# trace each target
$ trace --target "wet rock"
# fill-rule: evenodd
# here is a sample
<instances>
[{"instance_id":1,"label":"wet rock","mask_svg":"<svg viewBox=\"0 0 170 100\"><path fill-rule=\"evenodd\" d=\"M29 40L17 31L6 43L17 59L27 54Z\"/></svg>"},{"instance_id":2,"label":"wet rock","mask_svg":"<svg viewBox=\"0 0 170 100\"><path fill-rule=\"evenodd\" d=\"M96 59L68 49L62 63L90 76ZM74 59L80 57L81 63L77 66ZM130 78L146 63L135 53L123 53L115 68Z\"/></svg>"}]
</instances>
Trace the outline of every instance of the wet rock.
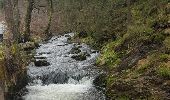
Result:
<instances>
[{"instance_id":1,"label":"wet rock","mask_svg":"<svg viewBox=\"0 0 170 100\"><path fill-rule=\"evenodd\" d=\"M71 36L67 34L63 36L70 38Z\"/></svg>"},{"instance_id":2,"label":"wet rock","mask_svg":"<svg viewBox=\"0 0 170 100\"><path fill-rule=\"evenodd\" d=\"M33 58L37 59L46 59L46 57L40 57L39 58L38 56Z\"/></svg>"},{"instance_id":3,"label":"wet rock","mask_svg":"<svg viewBox=\"0 0 170 100\"><path fill-rule=\"evenodd\" d=\"M85 56L90 57L88 56L92 56L87 52L83 52Z\"/></svg>"},{"instance_id":4,"label":"wet rock","mask_svg":"<svg viewBox=\"0 0 170 100\"><path fill-rule=\"evenodd\" d=\"M57 46L64 46L69 44L67 43L61 43L57 44Z\"/></svg>"},{"instance_id":5,"label":"wet rock","mask_svg":"<svg viewBox=\"0 0 170 100\"><path fill-rule=\"evenodd\" d=\"M71 76L72 79L79 81L84 77L87 75L79 75L81 74L77 75Z\"/></svg>"},{"instance_id":6,"label":"wet rock","mask_svg":"<svg viewBox=\"0 0 170 100\"><path fill-rule=\"evenodd\" d=\"M82 46L80 45L78 45L78 48L82 48Z\"/></svg>"},{"instance_id":7,"label":"wet rock","mask_svg":"<svg viewBox=\"0 0 170 100\"><path fill-rule=\"evenodd\" d=\"M68 73L61 72L55 73L57 72L51 72L51 73L43 78L43 83L46 84L52 84L50 83L59 84L63 84L68 82L69 78L67 74Z\"/></svg>"},{"instance_id":8,"label":"wet rock","mask_svg":"<svg viewBox=\"0 0 170 100\"><path fill-rule=\"evenodd\" d=\"M52 54L49 52L42 52L37 54L41 55L46 54Z\"/></svg>"},{"instance_id":9,"label":"wet rock","mask_svg":"<svg viewBox=\"0 0 170 100\"><path fill-rule=\"evenodd\" d=\"M79 54L75 55L74 55L70 58L72 58L78 61L81 61L86 60L86 54L82 53Z\"/></svg>"},{"instance_id":10,"label":"wet rock","mask_svg":"<svg viewBox=\"0 0 170 100\"><path fill-rule=\"evenodd\" d=\"M44 66L49 66L51 64L45 60L37 60L39 61L34 61L35 66L39 67Z\"/></svg>"},{"instance_id":11,"label":"wet rock","mask_svg":"<svg viewBox=\"0 0 170 100\"><path fill-rule=\"evenodd\" d=\"M99 53L99 51L95 50L91 50L91 53Z\"/></svg>"},{"instance_id":12,"label":"wet rock","mask_svg":"<svg viewBox=\"0 0 170 100\"><path fill-rule=\"evenodd\" d=\"M107 80L106 79L107 75L105 74L101 74L99 75L94 79L93 83L96 87L102 89L100 88L105 88L106 86Z\"/></svg>"},{"instance_id":13,"label":"wet rock","mask_svg":"<svg viewBox=\"0 0 170 100\"><path fill-rule=\"evenodd\" d=\"M71 49L70 54L77 54L81 52L81 50L77 47L75 47Z\"/></svg>"}]
</instances>

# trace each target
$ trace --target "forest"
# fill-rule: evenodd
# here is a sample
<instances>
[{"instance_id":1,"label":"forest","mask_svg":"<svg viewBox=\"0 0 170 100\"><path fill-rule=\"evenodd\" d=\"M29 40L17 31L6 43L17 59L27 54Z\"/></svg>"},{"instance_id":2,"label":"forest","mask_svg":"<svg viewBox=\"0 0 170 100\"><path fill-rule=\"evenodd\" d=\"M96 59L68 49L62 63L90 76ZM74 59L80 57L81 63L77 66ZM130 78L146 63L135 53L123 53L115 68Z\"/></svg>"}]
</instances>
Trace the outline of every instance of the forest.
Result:
<instances>
[{"instance_id":1,"label":"forest","mask_svg":"<svg viewBox=\"0 0 170 100\"><path fill-rule=\"evenodd\" d=\"M170 100L170 0L0 0L0 100Z\"/></svg>"}]
</instances>

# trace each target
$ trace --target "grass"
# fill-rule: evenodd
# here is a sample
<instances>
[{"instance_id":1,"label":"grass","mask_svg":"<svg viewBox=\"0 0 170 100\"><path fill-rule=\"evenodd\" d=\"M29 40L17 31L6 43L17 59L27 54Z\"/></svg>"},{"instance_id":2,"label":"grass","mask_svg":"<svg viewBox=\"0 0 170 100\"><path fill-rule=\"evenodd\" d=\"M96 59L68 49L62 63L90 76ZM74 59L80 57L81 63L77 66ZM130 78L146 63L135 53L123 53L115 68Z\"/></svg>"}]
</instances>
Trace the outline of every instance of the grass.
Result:
<instances>
[{"instance_id":1,"label":"grass","mask_svg":"<svg viewBox=\"0 0 170 100\"><path fill-rule=\"evenodd\" d=\"M120 55L119 57L120 53L115 52L114 49L116 46L120 45L122 41L121 40L117 40L112 42L111 42L104 46L103 47L103 48L101 52L102 54L97 61L98 62L102 62L101 65L106 65L112 68L113 67L114 67L119 64L121 60L119 59Z\"/></svg>"},{"instance_id":2,"label":"grass","mask_svg":"<svg viewBox=\"0 0 170 100\"><path fill-rule=\"evenodd\" d=\"M4 57L3 52L3 46L4 45L0 44L0 60L3 60Z\"/></svg>"},{"instance_id":3,"label":"grass","mask_svg":"<svg viewBox=\"0 0 170 100\"><path fill-rule=\"evenodd\" d=\"M163 63L163 64L160 65L156 71L158 75L162 76L163 77L170 77L170 65L167 65Z\"/></svg>"},{"instance_id":4,"label":"grass","mask_svg":"<svg viewBox=\"0 0 170 100\"><path fill-rule=\"evenodd\" d=\"M4 59L3 51L3 47L1 43L0 45L0 81L3 80L4 76L3 65L3 57Z\"/></svg>"},{"instance_id":5,"label":"grass","mask_svg":"<svg viewBox=\"0 0 170 100\"><path fill-rule=\"evenodd\" d=\"M170 49L170 36L166 38L163 42L166 47L166 48Z\"/></svg>"}]
</instances>

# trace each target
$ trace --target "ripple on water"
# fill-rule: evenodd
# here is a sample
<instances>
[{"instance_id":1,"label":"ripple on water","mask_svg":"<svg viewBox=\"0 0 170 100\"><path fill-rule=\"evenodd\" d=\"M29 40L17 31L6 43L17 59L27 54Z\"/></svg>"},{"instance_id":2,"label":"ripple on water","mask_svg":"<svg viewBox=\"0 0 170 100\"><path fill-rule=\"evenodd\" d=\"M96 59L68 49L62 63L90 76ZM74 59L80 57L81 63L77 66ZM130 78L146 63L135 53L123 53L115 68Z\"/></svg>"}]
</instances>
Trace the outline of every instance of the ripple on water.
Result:
<instances>
[{"instance_id":1,"label":"ripple on water","mask_svg":"<svg viewBox=\"0 0 170 100\"><path fill-rule=\"evenodd\" d=\"M28 89L28 93L24 96L23 95L23 99L28 100L105 100L105 97L102 92L94 88L93 84L93 80L96 75L98 75L98 70L92 68L95 61L99 54L97 53L91 53L91 49L88 45L84 44L68 44L66 40L70 37L67 35L73 36L73 32L64 36L58 36L54 37L45 44L41 44L41 46L35 51L37 52L36 57L45 57L46 59L50 64L49 66L36 67L32 62L28 67L28 74L31 80L29 84L26 88ZM75 46L79 47L81 51L82 52L86 52L90 54L90 56L88 56L86 60L82 61L77 61L71 58L70 51ZM65 79L62 79L66 77L67 78L68 76L68 81L63 81ZM56 85L55 83L54 85L55 81L60 81L60 80L64 82L60 83L61 82L56 82ZM47 82L42 82L45 80Z\"/></svg>"}]
</instances>

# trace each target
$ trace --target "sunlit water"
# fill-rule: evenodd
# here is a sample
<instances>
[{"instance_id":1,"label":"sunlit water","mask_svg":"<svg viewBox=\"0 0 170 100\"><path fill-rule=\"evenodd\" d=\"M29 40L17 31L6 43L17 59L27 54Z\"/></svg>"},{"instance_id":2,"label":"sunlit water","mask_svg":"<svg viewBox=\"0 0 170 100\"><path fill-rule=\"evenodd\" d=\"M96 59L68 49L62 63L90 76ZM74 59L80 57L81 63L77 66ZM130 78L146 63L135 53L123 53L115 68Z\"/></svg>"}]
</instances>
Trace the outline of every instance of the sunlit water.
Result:
<instances>
[{"instance_id":1,"label":"sunlit water","mask_svg":"<svg viewBox=\"0 0 170 100\"><path fill-rule=\"evenodd\" d=\"M32 62L28 67L28 74L31 80L26 88L28 89L28 93L24 96L23 97L24 100L105 100L105 97L103 93L95 88L93 84L94 79L99 73L95 66L93 66L94 63L99 54L96 52L92 52L93 50L88 45L84 44L82 44L68 43L68 39L69 37L65 35L66 36L58 36L54 37L46 43L41 45L36 51L36 53L35 57L45 57L46 59L50 64L49 66L36 67ZM77 61L71 58L71 56L75 54L70 54L71 49L75 47L80 47L81 51L81 52L85 52L90 54L90 56L88 56L86 60L82 61ZM68 35L72 36L75 34L71 33Z\"/></svg>"}]
</instances>

